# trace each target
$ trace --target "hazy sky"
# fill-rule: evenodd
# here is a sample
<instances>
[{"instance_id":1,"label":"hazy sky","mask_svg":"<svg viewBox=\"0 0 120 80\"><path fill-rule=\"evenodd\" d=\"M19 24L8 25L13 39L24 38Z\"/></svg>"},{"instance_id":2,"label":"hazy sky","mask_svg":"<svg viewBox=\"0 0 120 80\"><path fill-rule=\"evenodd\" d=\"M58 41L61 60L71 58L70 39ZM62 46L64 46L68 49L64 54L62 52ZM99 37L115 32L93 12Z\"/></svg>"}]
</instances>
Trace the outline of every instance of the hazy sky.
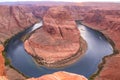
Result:
<instances>
[{"instance_id":1,"label":"hazy sky","mask_svg":"<svg viewBox=\"0 0 120 80\"><path fill-rule=\"evenodd\" d=\"M8 2L21 1L58 1L71 2L120 2L120 0L0 0L0 2Z\"/></svg>"}]
</instances>

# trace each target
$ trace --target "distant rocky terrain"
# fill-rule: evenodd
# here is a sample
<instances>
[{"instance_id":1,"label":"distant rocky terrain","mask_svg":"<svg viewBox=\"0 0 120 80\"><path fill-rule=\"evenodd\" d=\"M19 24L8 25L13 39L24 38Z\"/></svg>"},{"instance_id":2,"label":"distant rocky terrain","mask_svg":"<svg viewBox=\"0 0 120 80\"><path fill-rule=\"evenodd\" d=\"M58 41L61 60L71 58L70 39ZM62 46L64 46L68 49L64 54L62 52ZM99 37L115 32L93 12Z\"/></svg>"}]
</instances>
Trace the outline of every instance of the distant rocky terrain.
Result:
<instances>
[{"instance_id":1,"label":"distant rocky terrain","mask_svg":"<svg viewBox=\"0 0 120 80\"><path fill-rule=\"evenodd\" d=\"M79 45L80 43L79 38L81 39L83 38L80 38L78 30L77 31L75 20L81 20L81 23L88 26L89 27L99 31L103 33L109 40L114 48L114 55L109 56L104 58L104 60L100 66L99 65L100 70L97 74L94 79L97 80L119 80L120 78L120 69L119 71L120 65L120 42L119 44L120 38L120 4L118 3L67 3L41 2L36 2L32 3L30 2L28 3L16 3L18 4L12 3L6 3L0 4L0 39L1 43L0 50L1 51L0 58L0 80L1 80L6 77L2 77L6 75L7 71L5 69L4 63L4 59L2 56L3 47L1 47L5 42L5 41L21 31L22 31L35 23L40 21L42 18L44 22L44 24L43 28L38 30L34 33L31 36L25 43L25 47L26 49L26 44L30 45L26 42L31 41L33 48L39 48L42 50L47 49L49 52L49 50L54 48L55 45L55 50L59 52L63 51L68 58L68 53L71 55L75 53L81 46ZM58 11L61 11L61 9L67 10L67 13L64 13L64 10L63 10L62 15L64 14L68 15L63 18L61 15L62 14ZM60 76L59 79L63 80L67 80L72 77L70 77L70 76L66 78L60 78L63 76ZM61 50L61 45L63 48L63 44L62 46L61 43L65 44L64 48L66 49L65 50ZM47 55L39 54L39 56L41 56L45 58L47 58ZM58 61L59 59L63 59L62 55L57 55L57 57L62 57L55 61ZM56 59L44 59L47 61L55 60ZM45 38L41 39L38 37L41 37L44 36L44 37ZM66 43L65 43L68 39L69 41L70 42ZM60 13L60 14L60 15L56 15L56 13ZM50 80L56 80L58 79L50 79L48 78ZM83 80L79 78L75 80ZM54 53L55 52L51 50L50 52ZM76 33L72 33L69 31L72 31ZM36 41L33 39L37 37ZM49 41L44 41L44 39L46 39ZM51 12L51 10L52 9L55 11ZM44 46L46 44L50 44L48 45ZM65 46L68 46L69 44L69 48ZM70 46L75 46L74 48ZM57 24L56 22L55 20L57 20ZM39 46L37 45L35 44L39 44ZM40 51L36 49L38 52ZM69 53L70 51L71 49L71 53ZM60 75L62 74L58 74L56 75ZM72 78L76 78L78 77L74 77ZM47 78L45 78L45 80L47 80ZM21 80L23 79L19 79L17 80ZM68 30L68 32L65 31ZM52 43L56 42L55 43L55 44ZM40 31L41 33L38 32ZM70 39L73 38L75 39Z\"/></svg>"}]
</instances>

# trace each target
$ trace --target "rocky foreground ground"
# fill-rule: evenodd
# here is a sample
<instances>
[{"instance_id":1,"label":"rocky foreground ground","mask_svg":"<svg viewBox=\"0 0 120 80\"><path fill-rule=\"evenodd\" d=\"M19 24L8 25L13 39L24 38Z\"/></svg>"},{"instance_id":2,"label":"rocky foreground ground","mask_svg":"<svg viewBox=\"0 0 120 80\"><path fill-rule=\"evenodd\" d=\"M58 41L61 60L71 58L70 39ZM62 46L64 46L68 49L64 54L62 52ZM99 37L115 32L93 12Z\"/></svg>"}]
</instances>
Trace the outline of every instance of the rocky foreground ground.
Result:
<instances>
[{"instance_id":1,"label":"rocky foreground ground","mask_svg":"<svg viewBox=\"0 0 120 80\"><path fill-rule=\"evenodd\" d=\"M61 72L57 72L52 74L45 75L39 78L33 78L27 80L87 80L84 76L71 73L60 71Z\"/></svg>"},{"instance_id":2,"label":"rocky foreground ground","mask_svg":"<svg viewBox=\"0 0 120 80\"><path fill-rule=\"evenodd\" d=\"M118 3L47 3L43 2L39 3L38 2L36 3L27 3L21 4L23 3L15 4L7 4L9 3L0 4L0 37L1 45L8 39L10 38L19 32L23 30L33 24L40 21L41 19L46 20L44 28L36 31L32 36L34 39L34 36L38 35L42 36L46 35L50 35L44 38L46 39L50 39L50 41L62 40L64 41L64 37L66 41L67 40L74 40L64 45L70 45L70 49L71 47L70 43L72 43L72 45L78 45L74 48L72 47L73 50L71 51L76 52L79 47L81 47L77 44L81 43L78 40L79 33L75 27L72 26L75 25L74 20L81 20L81 22L89 27L97 30L101 32L112 41L114 49L114 53L116 53L116 54L105 58L104 60L105 60L102 66L101 65L102 69L99 72L95 78L95 80L119 80L120 78L120 53L120 42L119 44L120 38L120 4ZM58 6L63 8L69 12L70 13L66 15L71 15L70 20L64 21L66 23L60 23L59 18L59 17L53 15L49 15L49 10L56 6ZM2 76L6 76L7 71L5 69L4 63L4 59L2 56L2 52L4 48L5 47L0 47L1 51L0 58L0 76L1 76L0 80L4 80L6 77L4 77ZM62 78L61 74L58 73L57 79L55 79L56 80L66 80L70 79L75 80L82 80L82 75L78 77L80 78L74 77L71 78L71 74L66 73L62 72L63 76L64 76L67 74L66 78ZM76 34L72 34L71 32L67 33L64 34L65 36L61 36L63 35L65 29L63 29L66 28L69 30L76 31ZM50 23L49 21L55 22L50 17L50 16L54 17L54 19L57 19L58 23L55 23L55 25L51 24L48 23ZM38 41L38 43L42 43L41 44L40 46L44 46L42 45L47 43L47 41L42 40L44 41ZM65 46L67 56L71 49L67 50L67 49ZM53 35L54 33L54 29L50 29L54 27L53 26L55 26L55 30L57 34ZM44 34L45 35L41 34L36 33L39 31L44 31L41 33L46 33ZM43 76L46 77L45 80L49 79L54 80L54 79L48 78L48 76ZM49 48L53 48L53 46L51 47L47 47L46 45L47 50L49 50ZM74 35L75 35L75 40L71 39ZM58 10L56 8L54 12L59 11L59 7ZM29 39L30 39L36 43L37 43L36 41L32 40L31 36ZM63 20L65 19L61 19L62 17L63 16L59 15L61 20ZM56 73L52 75L56 78ZM60 24L64 25L64 27L64 28L61 28L62 27ZM69 25L72 27L66 27L66 25L69 26ZM45 56L41 54L40 54L40 56ZM19 78L18 78L18 80L23 80ZM69 33L70 37L66 35L68 35ZM83 80L86 80L85 77ZM48 27L46 26L50 26L50 28ZM56 47L56 50L58 50L58 49ZM12 79L10 80L14 80L16 79ZM61 48L59 45L58 47ZM59 44L63 42L59 41L61 42ZM72 22L71 20L72 18ZM52 34L51 32L52 30ZM59 50L61 51L63 50Z\"/></svg>"}]
</instances>

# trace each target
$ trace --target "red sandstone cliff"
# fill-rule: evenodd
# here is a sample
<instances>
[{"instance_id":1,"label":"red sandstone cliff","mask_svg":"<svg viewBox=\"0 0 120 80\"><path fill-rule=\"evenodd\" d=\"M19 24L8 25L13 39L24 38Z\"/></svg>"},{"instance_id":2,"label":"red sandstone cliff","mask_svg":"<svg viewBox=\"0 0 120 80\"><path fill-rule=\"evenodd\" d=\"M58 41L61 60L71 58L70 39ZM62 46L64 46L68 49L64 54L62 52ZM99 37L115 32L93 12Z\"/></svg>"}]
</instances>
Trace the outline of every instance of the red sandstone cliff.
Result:
<instances>
[{"instance_id":1,"label":"red sandstone cliff","mask_svg":"<svg viewBox=\"0 0 120 80\"><path fill-rule=\"evenodd\" d=\"M3 56L2 57L2 52L4 49L4 48L1 44L0 46L0 76L5 76L5 70L4 61L5 63Z\"/></svg>"},{"instance_id":2,"label":"red sandstone cliff","mask_svg":"<svg viewBox=\"0 0 120 80\"><path fill-rule=\"evenodd\" d=\"M2 50L3 52L4 48L0 43L0 80L8 80L6 77L5 64L4 65L5 61L2 55Z\"/></svg>"},{"instance_id":3,"label":"red sandstone cliff","mask_svg":"<svg viewBox=\"0 0 120 80\"><path fill-rule=\"evenodd\" d=\"M67 65L72 63L76 61L76 59L80 59L79 58L85 51L86 50L85 47L82 49L80 48L83 48L83 44L85 45L86 45L84 41L84 44L80 39L80 34L78 30L75 22L69 12L63 7L52 7L54 8L50 8L46 13L43 18L44 23L42 29L35 31L35 33L31 35L29 39L25 41L25 48L31 55L37 59L37 62L48 67L58 67ZM82 46L79 45L81 45L82 43Z\"/></svg>"},{"instance_id":4,"label":"red sandstone cliff","mask_svg":"<svg viewBox=\"0 0 120 80\"><path fill-rule=\"evenodd\" d=\"M10 38L19 32L30 26L36 22L37 22L41 19L36 18L32 13L30 8L26 6L21 6L23 5L19 6L16 6L12 5L14 6L4 5L0 5L0 41L3 42Z\"/></svg>"},{"instance_id":5,"label":"red sandstone cliff","mask_svg":"<svg viewBox=\"0 0 120 80\"><path fill-rule=\"evenodd\" d=\"M110 38L114 43L114 49L117 51L114 53L118 53L116 55L105 58L106 63L104 65L99 75L98 76L100 77L96 77L96 80L119 80L120 78L120 69L119 71L120 65L120 42L119 44L120 38L120 15L119 17L120 13L120 4L115 4L117 5L113 4L111 5L109 4L108 3L106 7L106 4L102 5L103 4L99 4L99 6L98 6L93 3L91 4L87 4L85 7L84 4L81 6L65 6L66 10L67 8L73 16L75 20L81 20L83 23L84 24L92 28L102 32L106 36ZM112 9L111 7L112 6Z\"/></svg>"},{"instance_id":6,"label":"red sandstone cliff","mask_svg":"<svg viewBox=\"0 0 120 80\"><path fill-rule=\"evenodd\" d=\"M120 78L120 69L119 71L120 65L120 42L119 44L120 38L120 10L94 10L89 13L91 14L90 16L88 12L88 14L84 21L83 20L84 24L85 24L92 28L102 32L105 36L110 38L113 41L114 45L113 43L114 51L115 51L114 54L117 54L106 58L105 59L106 63L104 64L103 68L100 73L96 79L97 80L108 80L106 79L111 80L119 80Z\"/></svg>"},{"instance_id":7,"label":"red sandstone cliff","mask_svg":"<svg viewBox=\"0 0 120 80\"><path fill-rule=\"evenodd\" d=\"M119 44L120 38L120 17L120 4L118 3L103 4L97 3L83 4L82 2L82 5L78 3L79 4L74 3L76 4L71 4L68 6L67 6L68 4L61 5L65 7L70 13L70 15L72 15L74 20L79 20L83 21L84 24L87 25L92 28L100 31L103 33L108 37L114 42L116 51L118 54L115 55L107 58L105 59L106 61L99 75L99 77L96 77L96 80L119 80L120 78L120 69L119 71L120 65L120 42ZM33 4L25 5L27 4L9 5L5 4L0 5L0 41L4 42L7 39L11 37L15 34L23 30L28 27L34 23L39 21L40 17L43 17L46 12L49 8L50 7L55 5L56 7L57 5L57 3L52 3L52 5L47 5L35 3L37 5ZM3 62L2 64L3 59L1 57L0 60L0 66L3 66ZM3 68L0 70L2 74L4 73Z\"/></svg>"}]
</instances>

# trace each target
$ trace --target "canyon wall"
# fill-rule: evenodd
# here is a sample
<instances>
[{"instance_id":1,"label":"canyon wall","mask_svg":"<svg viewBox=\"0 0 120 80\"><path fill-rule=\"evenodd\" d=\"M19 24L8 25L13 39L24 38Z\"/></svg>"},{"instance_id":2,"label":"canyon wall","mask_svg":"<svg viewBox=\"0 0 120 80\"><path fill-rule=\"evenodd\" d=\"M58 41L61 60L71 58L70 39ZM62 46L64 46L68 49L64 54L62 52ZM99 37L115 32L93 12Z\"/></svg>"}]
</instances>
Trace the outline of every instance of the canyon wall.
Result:
<instances>
[{"instance_id":1,"label":"canyon wall","mask_svg":"<svg viewBox=\"0 0 120 80\"><path fill-rule=\"evenodd\" d=\"M68 10L63 7L51 7L46 13L43 18L43 25L42 29L39 29L34 32L29 38L29 39L25 41L24 45L27 52L31 54L36 60L37 58L37 62L41 64L42 65L49 67L63 67L71 64L78 60L83 53L85 53L86 49L86 45L85 41L80 37L79 29L78 31L77 26L73 18L70 14Z\"/></svg>"},{"instance_id":2,"label":"canyon wall","mask_svg":"<svg viewBox=\"0 0 120 80\"><path fill-rule=\"evenodd\" d=\"M3 52L4 48L1 44L0 46L0 76L4 76L5 74L5 66L4 65L5 61L2 55L2 50Z\"/></svg>"},{"instance_id":3,"label":"canyon wall","mask_svg":"<svg viewBox=\"0 0 120 80\"><path fill-rule=\"evenodd\" d=\"M10 38L19 32L34 24L35 23L40 21L45 15L49 9L49 8L54 6L54 7L59 5L60 6L64 7L68 12L69 10L69 14L72 15L72 19L75 20L81 20L81 22L89 27L97 30L101 32L107 37L108 37L112 40L114 44L112 44L114 47L116 55L110 56L105 58L105 64L101 67L103 67L102 69L96 78L96 80L119 80L120 78L120 69L119 71L120 65L120 42L119 44L120 38L120 4L118 3L79 3L63 3L65 4L60 3L56 4L58 3L37 3L15 4L9 4L3 3L5 4L0 4L0 40L2 44L8 39ZM4 66L3 67L4 62L3 58L0 53L0 70L1 68L0 73L2 77L5 73ZM50 30L51 32L51 29L48 29L48 31ZM46 29L45 27L44 31Z\"/></svg>"},{"instance_id":4,"label":"canyon wall","mask_svg":"<svg viewBox=\"0 0 120 80\"><path fill-rule=\"evenodd\" d=\"M40 19L35 17L32 13L31 9L30 8L30 7L25 6L27 7L25 7L21 5L22 6L14 6L4 5L0 5L0 41L3 43L8 39L10 38L19 32L24 30L26 28L39 21Z\"/></svg>"},{"instance_id":5,"label":"canyon wall","mask_svg":"<svg viewBox=\"0 0 120 80\"><path fill-rule=\"evenodd\" d=\"M114 48L114 54L116 55L110 56L105 58L105 64L102 66L100 67L103 67L101 71L100 72L100 73L96 79L97 80L108 80L106 79L111 80L119 80L120 78L119 74L120 75L119 69L120 67L120 42L119 44L120 38L120 10L94 10L89 13L92 15L87 15L87 16L83 22L83 24L85 24L92 28L97 30L101 32L107 37L111 40L108 40L111 42ZM113 74L114 73L116 74Z\"/></svg>"}]
</instances>

